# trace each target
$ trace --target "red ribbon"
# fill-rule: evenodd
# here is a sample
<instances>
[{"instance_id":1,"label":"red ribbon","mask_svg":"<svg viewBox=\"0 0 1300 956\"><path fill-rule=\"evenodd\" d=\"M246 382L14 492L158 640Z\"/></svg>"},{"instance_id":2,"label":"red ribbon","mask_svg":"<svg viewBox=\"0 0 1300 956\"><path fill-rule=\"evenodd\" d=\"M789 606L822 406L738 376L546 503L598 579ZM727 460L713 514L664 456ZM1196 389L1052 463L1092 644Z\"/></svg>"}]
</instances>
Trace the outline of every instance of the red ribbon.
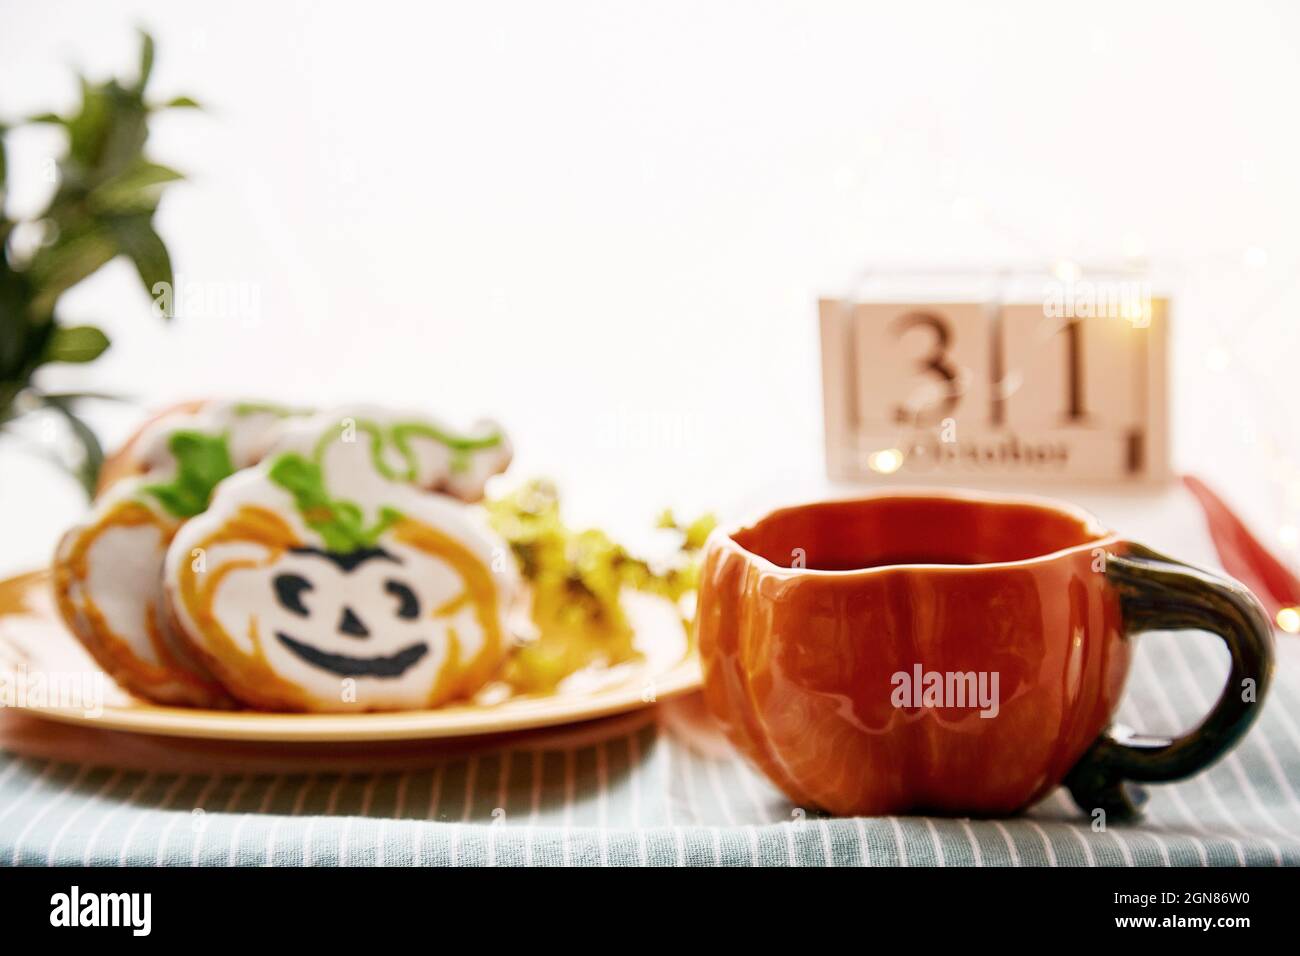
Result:
<instances>
[{"instance_id":1,"label":"red ribbon","mask_svg":"<svg viewBox=\"0 0 1300 956\"><path fill-rule=\"evenodd\" d=\"M1255 593L1275 620L1280 609L1300 606L1300 580L1256 538L1222 498L1197 477L1185 475L1182 480L1204 511L1211 536L1225 570Z\"/></svg>"}]
</instances>

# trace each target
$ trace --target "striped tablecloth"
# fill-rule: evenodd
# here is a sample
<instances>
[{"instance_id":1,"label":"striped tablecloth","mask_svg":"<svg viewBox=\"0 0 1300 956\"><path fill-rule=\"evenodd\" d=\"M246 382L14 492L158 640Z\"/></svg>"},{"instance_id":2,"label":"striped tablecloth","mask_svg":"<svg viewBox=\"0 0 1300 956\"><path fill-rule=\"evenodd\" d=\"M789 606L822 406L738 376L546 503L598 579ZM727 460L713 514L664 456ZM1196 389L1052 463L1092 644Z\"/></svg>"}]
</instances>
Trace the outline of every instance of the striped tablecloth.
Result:
<instances>
[{"instance_id":1,"label":"striped tablecloth","mask_svg":"<svg viewBox=\"0 0 1300 956\"><path fill-rule=\"evenodd\" d=\"M1300 639L1280 637L1278 679L1256 727L1234 753L1207 772L1177 785L1155 787L1143 822L1095 831L1060 789L1021 818L985 821L912 817L833 820L793 805L741 762L718 736L693 697L629 717L446 753L404 752L373 772L374 761L336 768L319 755L224 755L218 748L189 753L176 742L149 744L108 736L79 742L78 760L39 747L42 736L73 733L13 713L0 760L0 864L209 865L385 864L389 865L640 864L667 865L1300 865ZM1142 638L1120 719L1146 731L1172 731L1192 725L1209 709L1226 672L1226 655L1214 638L1160 634Z\"/></svg>"}]
</instances>

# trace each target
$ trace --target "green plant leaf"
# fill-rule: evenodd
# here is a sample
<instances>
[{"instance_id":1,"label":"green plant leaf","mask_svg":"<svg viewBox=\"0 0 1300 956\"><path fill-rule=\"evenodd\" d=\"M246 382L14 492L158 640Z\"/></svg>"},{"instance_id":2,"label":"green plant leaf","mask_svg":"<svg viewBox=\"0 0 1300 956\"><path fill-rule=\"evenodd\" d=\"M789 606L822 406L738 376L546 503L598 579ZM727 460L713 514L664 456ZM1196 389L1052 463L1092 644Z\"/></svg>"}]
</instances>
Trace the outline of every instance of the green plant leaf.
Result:
<instances>
[{"instance_id":1,"label":"green plant leaf","mask_svg":"<svg viewBox=\"0 0 1300 956\"><path fill-rule=\"evenodd\" d=\"M161 187L167 183L182 180L183 174L167 166L142 159L137 160L122 173L102 183L91 191L88 197L88 205L95 213L112 214L152 212L156 209L161 193Z\"/></svg>"},{"instance_id":2,"label":"green plant leaf","mask_svg":"<svg viewBox=\"0 0 1300 956\"><path fill-rule=\"evenodd\" d=\"M0 419L6 417L11 400L24 388L31 373L43 359L48 341L53 332L54 322L47 316L33 316L29 311L31 300L31 288L26 275L5 268L0 257Z\"/></svg>"},{"instance_id":3,"label":"green plant leaf","mask_svg":"<svg viewBox=\"0 0 1300 956\"><path fill-rule=\"evenodd\" d=\"M57 124L67 131L66 147L57 160L57 187L44 210L24 218L41 227L43 242L19 264L10 260L7 240L15 224L3 215L8 171L3 138L10 128L0 121L0 423L31 409L19 396L38 393L31 381L43 362L90 361L107 348L108 340L98 329L58 329L54 317L59 296L121 254L128 255L151 296L157 284L174 282L171 260L151 221L166 184L181 178L177 171L148 160L144 154L151 108L143 96L154 66L154 39L141 32L138 77L94 83L79 76L80 103L63 115L48 111L30 116L23 122ZM196 107L189 97L176 97L167 106ZM62 411L68 414L73 395L64 395Z\"/></svg>"},{"instance_id":4,"label":"green plant leaf","mask_svg":"<svg viewBox=\"0 0 1300 956\"><path fill-rule=\"evenodd\" d=\"M105 132L102 148L87 178L88 185L96 185L121 174L140 158L148 135L147 119L148 115L146 108L138 93L125 91L113 81L108 84L108 94L111 105L109 122Z\"/></svg>"},{"instance_id":5,"label":"green plant leaf","mask_svg":"<svg viewBox=\"0 0 1300 956\"><path fill-rule=\"evenodd\" d=\"M136 87L137 91L142 92L147 84L153 69L155 54L155 44L151 35L141 29L141 53L139 74Z\"/></svg>"},{"instance_id":6,"label":"green plant leaf","mask_svg":"<svg viewBox=\"0 0 1300 956\"><path fill-rule=\"evenodd\" d=\"M71 391L73 392L44 393L47 399L61 402L74 403L82 401L124 402L132 402L131 398L125 395L93 391Z\"/></svg>"},{"instance_id":7,"label":"green plant leaf","mask_svg":"<svg viewBox=\"0 0 1300 956\"><path fill-rule=\"evenodd\" d=\"M47 346L46 360L52 362L84 363L94 360L110 346L109 338L97 327L87 325L67 327L56 327Z\"/></svg>"},{"instance_id":8,"label":"green plant leaf","mask_svg":"<svg viewBox=\"0 0 1300 956\"><path fill-rule=\"evenodd\" d=\"M82 76L80 82L82 101L79 111L64 121L69 134L69 157L81 170L92 170L97 164L111 119L111 104L108 94L104 89L94 87Z\"/></svg>"},{"instance_id":9,"label":"green plant leaf","mask_svg":"<svg viewBox=\"0 0 1300 956\"><path fill-rule=\"evenodd\" d=\"M82 486L88 497L93 497L104 458L102 447L93 431L72 409L69 404L50 396L41 396L42 403L61 414L67 422L74 437L80 446L82 453L80 463L69 469Z\"/></svg>"},{"instance_id":10,"label":"green plant leaf","mask_svg":"<svg viewBox=\"0 0 1300 956\"><path fill-rule=\"evenodd\" d=\"M54 244L40 249L33 258L27 271L34 288L30 313L36 315L46 315L52 312L55 300L65 291L96 271L115 257L119 250L115 237L100 226L89 226L77 233L61 235Z\"/></svg>"},{"instance_id":11,"label":"green plant leaf","mask_svg":"<svg viewBox=\"0 0 1300 956\"><path fill-rule=\"evenodd\" d=\"M147 214L139 214L110 219L110 229L121 249L132 261L146 290L151 296L156 294L154 290L159 283L166 283L169 287L174 285L173 271L169 254L162 240L155 231Z\"/></svg>"},{"instance_id":12,"label":"green plant leaf","mask_svg":"<svg viewBox=\"0 0 1300 956\"><path fill-rule=\"evenodd\" d=\"M161 109L174 108L179 108L202 109L201 103L188 96L177 96L155 108Z\"/></svg>"}]
</instances>

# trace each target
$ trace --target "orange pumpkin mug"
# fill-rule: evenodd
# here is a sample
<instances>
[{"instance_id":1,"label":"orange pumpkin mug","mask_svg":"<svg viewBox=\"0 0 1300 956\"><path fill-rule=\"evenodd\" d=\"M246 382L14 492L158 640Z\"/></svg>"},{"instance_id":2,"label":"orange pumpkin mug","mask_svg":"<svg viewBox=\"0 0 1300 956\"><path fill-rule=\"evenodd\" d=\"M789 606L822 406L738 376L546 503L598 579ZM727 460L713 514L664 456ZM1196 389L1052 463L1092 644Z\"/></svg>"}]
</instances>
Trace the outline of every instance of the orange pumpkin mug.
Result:
<instances>
[{"instance_id":1,"label":"orange pumpkin mug","mask_svg":"<svg viewBox=\"0 0 1300 956\"><path fill-rule=\"evenodd\" d=\"M795 802L839 814L1006 815L1031 805L1064 781L1079 807L1121 818L1136 814L1143 796L1134 783L1178 780L1205 768L1233 745L1255 719L1272 674L1272 628L1260 604L1243 586L1157 554L1109 532L1087 513L1066 504L965 493L914 490L781 509L742 529L712 533L703 563L697 616L706 700L734 743ZM1209 630L1226 641L1231 669L1218 703L1196 729L1173 739L1107 731L1125 686L1136 632L1154 630Z\"/></svg>"}]
</instances>

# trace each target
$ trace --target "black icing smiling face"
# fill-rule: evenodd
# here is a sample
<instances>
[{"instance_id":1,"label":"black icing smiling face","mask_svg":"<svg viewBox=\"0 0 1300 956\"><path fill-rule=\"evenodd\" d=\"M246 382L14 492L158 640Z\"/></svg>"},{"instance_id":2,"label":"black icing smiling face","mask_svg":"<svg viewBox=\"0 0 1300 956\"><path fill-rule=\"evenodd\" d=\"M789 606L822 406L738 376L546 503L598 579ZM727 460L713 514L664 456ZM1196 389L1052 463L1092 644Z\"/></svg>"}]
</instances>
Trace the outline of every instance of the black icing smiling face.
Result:
<instances>
[{"instance_id":1,"label":"black icing smiling face","mask_svg":"<svg viewBox=\"0 0 1300 956\"><path fill-rule=\"evenodd\" d=\"M391 700L414 706L457 694L464 667L497 640L495 591L484 591L482 566L451 553L438 553L389 539L378 546L343 552L299 544L285 549L268 562L255 567L234 567L220 577L212 605L216 619L227 632L256 634L254 657L274 674L322 702L340 701L341 709L392 706Z\"/></svg>"},{"instance_id":2,"label":"black icing smiling face","mask_svg":"<svg viewBox=\"0 0 1300 956\"><path fill-rule=\"evenodd\" d=\"M179 625L204 653L223 682L241 700L264 709L330 712L427 708L470 695L491 679L508 651L503 610L518 583L509 570L497 575L492 541L456 506L428 497L403 502L420 516L401 514L368 545L348 551L330 548L323 540L307 540L270 511L253 505L224 516L212 509L183 526L190 535L172 550L202 548L207 563L201 569L188 559L171 565L175 580L170 595Z\"/></svg>"},{"instance_id":3,"label":"black icing smiling face","mask_svg":"<svg viewBox=\"0 0 1300 956\"><path fill-rule=\"evenodd\" d=\"M342 553L300 546L278 565L271 584L279 609L302 622L298 627L278 627L274 632L276 639L302 661L341 677L399 678L429 653L428 628L419 626L425 608L398 557L379 547ZM322 632L333 629L329 640L321 642Z\"/></svg>"}]
</instances>

